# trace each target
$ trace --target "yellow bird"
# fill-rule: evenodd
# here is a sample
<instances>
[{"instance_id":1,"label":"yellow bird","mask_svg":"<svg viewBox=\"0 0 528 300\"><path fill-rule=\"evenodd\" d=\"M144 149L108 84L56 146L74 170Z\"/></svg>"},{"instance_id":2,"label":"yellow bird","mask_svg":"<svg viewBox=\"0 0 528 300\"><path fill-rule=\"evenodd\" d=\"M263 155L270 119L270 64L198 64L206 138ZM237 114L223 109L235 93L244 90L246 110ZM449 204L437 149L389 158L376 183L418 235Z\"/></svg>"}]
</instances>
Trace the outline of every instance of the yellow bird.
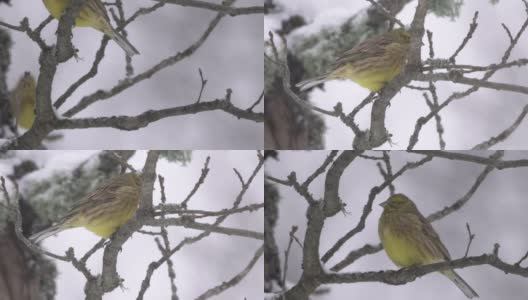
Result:
<instances>
[{"instance_id":1,"label":"yellow bird","mask_svg":"<svg viewBox=\"0 0 528 300\"><path fill-rule=\"evenodd\" d=\"M63 230L78 227L83 227L97 235L104 238L108 238L132 217L133 217L138 207L140 196L141 181L139 176L133 173L126 173L109 179L101 184L92 192L87 195L70 210L70 212L63 217L52 226L31 236L29 239L36 243Z\"/></svg>"},{"instance_id":2,"label":"yellow bird","mask_svg":"<svg viewBox=\"0 0 528 300\"><path fill-rule=\"evenodd\" d=\"M108 36L113 40L125 51L128 56L132 56L139 53L136 49L125 37L121 35L111 26L109 17L104 6L100 0L87 0L84 5L75 21L75 25L81 27L91 27L102 32ZM43 0L46 7L49 12L55 19L59 19L67 7L71 6L71 0Z\"/></svg>"},{"instance_id":3,"label":"yellow bird","mask_svg":"<svg viewBox=\"0 0 528 300\"><path fill-rule=\"evenodd\" d=\"M386 201L380 204L384 209L380 219L378 229L380 238L384 249L390 259L399 267L408 267L442 262L450 260L450 254L429 222L418 210L416 206L409 198L402 194L397 194L392 196ZM464 293L467 298L474 298L479 296L453 269L448 269L440 272L449 279Z\"/></svg>"},{"instance_id":4,"label":"yellow bird","mask_svg":"<svg viewBox=\"0 0 528 300\"><path fill-rule=\"evenodd\" d=\"M308 89L330 80L351 80L363 87L375 92L381 90L386 84L400 73L405 64L410 42L410 34L403 29L396 29L367 39L344 53L334 62L329 71L322 75L317 77L302 81L296 85L301 91Z\"/></svg>"},{"instance_id":5,"label":"yellow bird","mask_svg":"<svg viewBox=\"0 0 528 300\"><path fill-rule=\"evenodd\" d=\"M18 126L19 126L25 129L29 129L32 127L35 117L36 82L34 77L29 72L25 72L18 82L17 85L11 93L10 98L10 104L11 112L17 122Z\"/></svg>"}]
</instances>

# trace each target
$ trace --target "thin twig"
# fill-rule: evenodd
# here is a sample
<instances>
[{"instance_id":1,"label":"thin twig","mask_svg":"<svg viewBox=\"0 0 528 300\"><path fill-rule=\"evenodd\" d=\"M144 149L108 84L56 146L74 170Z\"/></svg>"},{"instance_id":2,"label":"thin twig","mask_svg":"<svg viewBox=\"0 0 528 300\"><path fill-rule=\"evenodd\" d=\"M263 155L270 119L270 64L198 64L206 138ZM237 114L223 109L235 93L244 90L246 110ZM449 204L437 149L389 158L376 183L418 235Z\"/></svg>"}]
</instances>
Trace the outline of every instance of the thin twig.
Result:
<instances>
[{"instance_id":1,"label":"thin twig","mask_svg":"<svg viewBox=\"0 0 528 300\"><path fill-rule=\"evenodd\" d=\"M461 52L468 42L472 37L478 25L477 21L479 13L477 10L474 14L472 22L470 25L468 32L460 45L449 59L450 62L455 63L455 59L457 55Z\"/></svg>"},{"instance_id":2,"label":"thin twig","mask_svg":"<svg viewBox=\"0 0 528 300\"><path fill-rule=\"evenodd\" d=\"M290 237L287 248L285 252L285 257L283 270L284 270L283 274L282 283L283 288L286 289L286 281L288 266L288 262L290 250L294 239L294 235L298 228L297 226L292 226L291 230L289 234Z\"/></svg>"},{"instance_id":3,"label":"thin twig","mask_svg":"<svg viewBox=\"0 0 528 300\"><path fill-rule=\"evenodd\" d=\"M263 100L264 96L264 89L258 98L247 110L247 111L252 112L255 107Z\"/></svg>"},{"instance_id":4,"label":"thin twig","mask_svg":"<svg viewBox=\"0 0 528 300\"><path fill-rule=\"evenodd\" d=\"M522 258L513 265L519 267L522 262L528 258L528 250L523 257L520 257Z\"/></svg>"},{"instance_id":5,"label":"thin twig","mask_svg":"<svg viewBox=\"0 0 528 300\"><path fill-rule=\"evenodd\" d=\"M199 103L201 101L202 95L203 92L208 81L205 79L204 78L201 68L199 68L199 72L201 83L200 91L196 102L194 103Z\"/></svg>"},{"instance_id":6,"label":"thin twig","mask_svg":"<svg viewBox=\"0 0 528 300\"><path fill-rule=\"evenodd\" d=\"M307 188L312 182L312 181L325 171L329 164L333 162L334 159L338 152L339 151L333 150L328 155L319 168L314 171L306 180L302 185L303 187Z\"/></svg>"},{"instance_id":7,"label":"thin twig","mask_svg":"<svg viewBox=\"0 0 528 300\"><path fill-rule=\"evenodd\" d=\"M475 238L475 234L472 234L471 231L469 224L470 223L466 223L466 226L468 234L468 238L469 238L465 253L464 257L468 257L467 256L469 252L470 247L474 238Z\"/></svg>"},{"instance_id":8,"label":"thin twig","mask_svg":"<svg viewBox=\"0 0 528 300\"><path fill-rule=\"evenodd\" d=\"M373 5L376 9L388 19L393 22L398 24L401 28L405 28L405 25L398 19L394 16L384 7L376 1L372 0L365 0L367 1Z\"/></svg>"},{"instance_id":9,"label":"thin twig","mask_svg":"<svg viewBox=\"0 0 528 300\"><path fill-rule=\"evenodd\" d=\"M199 188L204 182L207 175L209 171L209 167L208 167L210 159L209 155L205 161L204 166L202 169L201 174L198 180L191 191L185 199L180 205L185 208L187 207L187 204Z\"/></svg>"}]
</instances>

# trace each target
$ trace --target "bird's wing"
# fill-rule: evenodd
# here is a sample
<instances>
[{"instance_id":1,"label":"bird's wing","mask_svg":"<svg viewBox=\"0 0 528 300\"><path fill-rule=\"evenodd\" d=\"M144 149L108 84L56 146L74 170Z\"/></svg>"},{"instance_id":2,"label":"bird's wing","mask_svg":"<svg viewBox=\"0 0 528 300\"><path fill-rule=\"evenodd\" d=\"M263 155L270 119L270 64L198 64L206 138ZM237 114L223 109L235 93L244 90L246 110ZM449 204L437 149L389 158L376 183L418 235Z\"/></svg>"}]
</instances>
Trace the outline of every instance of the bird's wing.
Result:
<instances>
[{"instance_id":1,"label":"bird's wing","mask_svg":"<svg viewBox=\"0 0 528 300\"><path fill-rule=\"evenodd\" d=\"M105 7L104 6L101 2L100 0L90 0L86 2L86 5L99 16L104 18L107 22L108 21L110 20Z\"/></svg>"},{"instance_id":2,"label":"bird's wing","mask_svg":"<svg viewBox=\"0 0 528 300\"><path fill-rule=\"evenodd\" d=\"M384 34L379 36L368 39L360 43L351 49L347 51L340 55L334 64L335 67L341 66L345 64L363 59L367 57L378 57L384 55L386 46L393 42L389 35Z\"/></svg>"},{"instance_id":3,"label":"bird's wing","mask_svg":"<svg viewBox=\"0 0 528 300\"><path fill-rule=\"evenodd\" d=\"M123 186L117 180L112 179L98 187L76 203L74 205L71 210L67 215L61 219L65 221L82 211L86 211L91 210L95 208L100 209L102 208L101 204L109 203L115 196L120 186Z\"/></svg>"},{"instance_id":4,"label":"bird's wing","mask_svg":"<svg viewBox=\"0 0 528 300\"><path fill-rule=\"evenodd\" d=\"M446 260L450 260L450 255L447 249L442 242L440 238L428 220L420 213L419 212L419 217L421 226L421 230L425 237L426 241L430 243L429 247L434 247L437 251L441 252L443 256Z\"/></svg>"}]
</instances>

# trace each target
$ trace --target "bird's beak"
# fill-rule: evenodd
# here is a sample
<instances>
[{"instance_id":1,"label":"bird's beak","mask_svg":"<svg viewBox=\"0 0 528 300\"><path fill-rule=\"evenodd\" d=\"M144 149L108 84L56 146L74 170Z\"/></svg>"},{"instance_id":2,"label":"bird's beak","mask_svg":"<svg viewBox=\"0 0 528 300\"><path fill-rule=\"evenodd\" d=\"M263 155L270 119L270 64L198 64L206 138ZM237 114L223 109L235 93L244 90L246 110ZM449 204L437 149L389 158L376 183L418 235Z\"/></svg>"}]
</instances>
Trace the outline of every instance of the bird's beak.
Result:
<instances>
[{"instance_id":1,"label":"bird's beak","mask_svg":"<svg viewBox=\"0 0 528 300\"><path fill-rule=\"evenodd\" d=\"M381 207L385 207L387 205L387 201L385 201L379 204Z\"/></svg>"}]
</instances>

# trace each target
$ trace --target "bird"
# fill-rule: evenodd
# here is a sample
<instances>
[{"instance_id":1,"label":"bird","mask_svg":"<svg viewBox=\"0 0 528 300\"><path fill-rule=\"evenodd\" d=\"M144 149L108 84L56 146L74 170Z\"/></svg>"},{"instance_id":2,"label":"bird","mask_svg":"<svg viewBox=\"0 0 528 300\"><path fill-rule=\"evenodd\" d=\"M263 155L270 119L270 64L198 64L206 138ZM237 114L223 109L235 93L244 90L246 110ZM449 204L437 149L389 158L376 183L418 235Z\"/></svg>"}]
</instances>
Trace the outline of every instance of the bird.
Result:
<instances>
[{"instance_id":1,"label":"bird","mask_svg":"<svg viewBox=\"0 0 528 300\"><path fill-rule=\"evenodd\" d=\"M100 0L87 0L81 10L78 17L75 20L75 25L81 27L91 27L107 35L113 40L126 52L127 56L132 56L139 53L137 49L123 36L114 29L110 23L110 20L104 6ZM72 0L42 0L52 17L59 19L67 7L71 5Z\"/></svg>"},{"instance_id":2,"label":"bird","mask_svg":"<svg viewBox=\"0 0 528 300\"><path fill-rule=\"evenodd\" d=\"M384 202L380 204L384 209L379 221L378 231L384 249L391 261L400 267L407 267L431 264L441 262L450 261L451 257L447 249L443 244L438 235L430 223L419 211L413 201L403 194L396 194L391 196ZM453 282L464 294L468 298L470 299L479 297L475 290L459 275L453 269L447 269L440 272Z\"/></svg>"},{"instance_id":3,"label":"bird","mask_svg":"<svg viewBox=\"0 0 528 300\"><path fill-rule=\"evenodd\" d=\"M19 80L16 87L10 92L10 104L11 112L15 119L18 126L25 129L29 129L32 127L35 117L36 82L34 76L29 72L25 72Z\"/></svg>"},{"instance_id":4,"label":"bird","mask_svg":"<svg viewBox=\"0 0 528 300\"><path fill-rule=\"evenodd\" d=\"M50 227L33 235L29 238L32 242L37 243L50 236L67 229L78 227L83 227L97 235L103 238L108 238L124 224L133 217L138 207L140 196L141 181L140 176L134 173L127 173L110 178L98 186L77 203L73 207L68 213Z\"/></svg>"},{"instance_id":5,"label":"bird","mask_svg":"<svg viewBox=\"0 0 528 300\"><path fill-rule=\"evenodd\" d=\"M335 61L330 67L329 71L322 75L299 82L296 86L302 91L306 90L329 80L344 79L352 80L361 86L366 88L374 92L381 90L386 84L400 73L405 65L411 38L409 33L404 28L399 28L370 38L365 40L341 55Z\"/></svg>"}]
</instances>

